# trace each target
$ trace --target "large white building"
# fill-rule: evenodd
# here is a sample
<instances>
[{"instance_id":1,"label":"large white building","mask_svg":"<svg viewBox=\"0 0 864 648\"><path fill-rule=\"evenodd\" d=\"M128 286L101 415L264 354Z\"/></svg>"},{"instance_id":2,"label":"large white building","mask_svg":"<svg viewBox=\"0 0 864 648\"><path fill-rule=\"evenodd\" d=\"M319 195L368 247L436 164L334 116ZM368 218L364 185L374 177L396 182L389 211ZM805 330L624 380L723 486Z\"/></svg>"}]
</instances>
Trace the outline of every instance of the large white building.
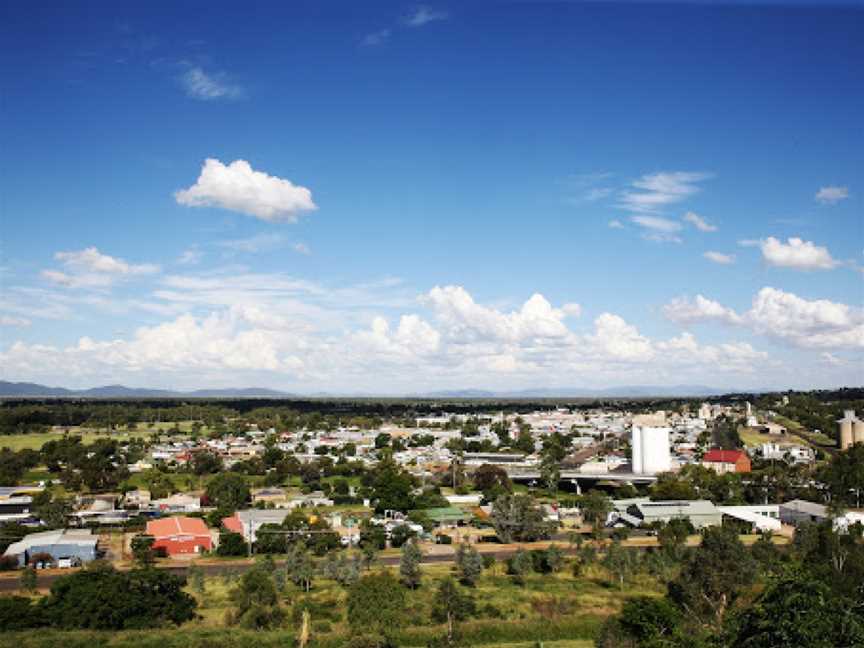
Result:
<instances>
[{"instance_id":1,"label":"large white building","mask_svg":"<svg viewBox=\"0 0 864 648\"><path fill-rule=\"evenodd\" d=\"M632 466L634 474L652 474L671 471L670 434L671 429L667 427L656 427L633 425L631 431Z\"/></svg>"}]
</instances>

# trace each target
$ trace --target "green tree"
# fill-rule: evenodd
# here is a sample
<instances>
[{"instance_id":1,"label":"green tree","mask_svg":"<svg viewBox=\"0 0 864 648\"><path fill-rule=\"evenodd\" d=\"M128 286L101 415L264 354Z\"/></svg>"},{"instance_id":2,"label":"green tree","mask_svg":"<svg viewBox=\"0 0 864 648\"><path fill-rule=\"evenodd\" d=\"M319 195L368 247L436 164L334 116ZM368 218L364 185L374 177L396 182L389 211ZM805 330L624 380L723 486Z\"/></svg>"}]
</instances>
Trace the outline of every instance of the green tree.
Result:
<instances>
[{"instance_id":1,"label":"green tree","mask_svg":"<svg viewBox=\"0 0 864 648\"><path fill-rule=\"evenodd\" d=\"M246 556L249 552L249 547L241 534L223 529L220 533L219 538L219 543L216 552L218 556Z\"/></svg>"},{"instance_id":2,"label":"green tree","mask_svg":"<svg viewBox=\"0 0 864 648\"><path fill-rule=\"evenodd\" d=\"M669 585L669 594L673 601L686 612L707 624L719 627L727 611L737 598L743 589L752 583L756 572L754 560L733 530L722 527L712 527L705 530L702 543L682 569L678 578Z\"/></svg>"},{"instance_id":3,"label":"green tree","mask_svg":"<svg viewBox=\"0 0 864 648\"><path fill-rule=\"evenodd\" d=\"M525 577L533 568L533 561L531 555L523 549L519 549L513 556L508 559L507 564L507 573L513 577L514 582L520 585L525 585Z\"/></svg>"},{"instance_id":4,"label":"green tree","mask_svg":"<svg viewBox=\"0 0 864 648\"><path fill-rule=\"evenodd\" d=\"M855 508L864 505L864 443L857 443L846 450L836 453L829 464L820 471L819 478L829 489L833 501L837 501L851 508Z\"/></svg>"},{"instance_id":5,"label":"green tree","mask_svg":"<svg viewBox=\"0 0 864 648\"><path fill-rule=\"evenodd\" d=\"M851 601L837 597L825 583L814 579L803 570L791 570L770 585L754 603L741 613L739 618L731 617L727 624L730 637L729 645L742 648L773 648L777 646L798 646L810 648L829 648L864 645L864 615L855 613L855 604Z\"/></svg>"},{"instance_id":6,"label":"green tree","mask_svg":"<svg viewBox=\"0 0 864 648\"><path fill-rule=\"evenodd\" d=\"M251 494L245 479L236 473L227 472L216 475L208 482L205 496L213 506L226 512L232 513L249 501Z\"/></svg>"},{"instance_id":7,"label":"green tree","mask_svg":"<svg viewBox=\"0 0 864 648\"><path fill-rule=\"evenodd\" d=\"M307 592L311 589L312 583L314 576L314 565L305 545L301 542L295 542L290 545L286 558L285 569L286 573L291 580L296 585L302 588Z\"/></svg>"},{"instance_id":8,"label":"green tree","mask_svg":"<svg viewBox=\"0 0 864 648\"><path fill-rule=\"evenodd\" d=\"M195 617L196 600L183 590L184 580L164 570L152 569L138 569L127 572L119 572L109 565L97 561L82 570L60 578L52 584L51 594L42 604L44 616L55 627L67 629L115 630L132 629L150 629L172 624L178 625Z\"/></svg>"},{"instance_id":9,"label":"green tree","mask_svg":"<svg viewBox=\"0 0 864 648\"><path fill-rule=\"evenodd\" d=\"M25 567L21 573L20 578L20 587L25 591L32 593L36 591L38 581L36 569L33 567Z\"/></svg>"},{"instance_id":10,"label":"green tree","mask_svg":"<svg viewBox=\"0 0 864 648\"><path fill-rule=\"evenodd\" d=\"M408 588L415 589L421 584L422 578L422 571L421 567L422 553L416 541L412 540L403 545L401 549L400 566L400 575L402 583Z\"/></svg>"},{"instance_id":11,"label":"green tree","mask_svg":"<svg viewBox=\"0 0 864 648\"><path fill-rule=\"evenodd\" d=\"M347 618L353 634L371 633L388 636L405 623L406 591L389 571L384 570L376 573L362 576L349 590L347 604Z\"/></svg>"},{"instance_id":12,"label":"green tree","mask_svg":"<svg viewBox=\"0 0 864 648\"><path fill-rule=\"evenodd\" d=\"M612 509L612 501L603 491L591 490L582 496L579 504L583 521L588 523L598 530L605 524L608 514Z\"/></svg>"},{"instance_id":13,"label":"green tree","mask_svg":"<svg viewBox=\"0 0 864 648\"><path fill-rule=\"evenodd\" d=\"M446 630L445 641L446 645L453 645L457 638L457 623L465 620L476 614L476 605L473 598L467 593L462 591L457 585L452 578L446 578L439 583L434 597L431 617L434 622L446 624Z\"/></svg>"},{"instance_id":14,"label":"green tree","mask_svg":"<svg viewBox=\"0 0 864 648\"><path fill-rule=\"evenodd\" d=\"M494 501L498 496L511 493L513 489L513 485L505 469L499 466L491 464L483 464L475 470L473 476L474 486L476 490L483 492L484 498L488 501Z\"/></svg>"},{"instance_id":15,"label":"green tree","mask_svg":"<svg viewBox=\"0 0 864 648\"><path fill-rule=\"evenodd\" d=\"M223 463L220 456L210 451L200 451L193 454L191 461L191 465L193 472L197 475L203 475L219 473L223 468Z\"/></svg>"},{"instance_id":16,"label":"green tree","mask_svg":"<svg viewBox=\"0 0 864 648\"><path fill-rule=\"evenodd\" d=\"M657 480L651 488L650 495L651 500L658 501L683 500L694 500L700 498L694 487L693 483L689 480L673 473L662 473L657 476Z\"/></svg>"},{"instance_id":17,"label":"green tree","mask_svg":"<svg viewBox=\"0 0 864 648\"><path fill-rule=\"evenodd\" d=\"M155 558L155 553L152 549L155 539L152 535L144 534L136 534L131 540L130 547L133 555L133 559L138 566L144 568L151 566L154 562Z\"/></svg>"},{"instance_id":18,"label":"green tree","mask_svg":"<svg viewBox=\"0 0 864 648\"><path fill-rule=\"evenodd\" d=\"M483 558L474 546L462 542L457 549L455 557L455 561L460 581L463 585L473 587L481 575L484 567Z\"/></svg>"},{"instance_id":19,"label":"green tree","mask_svg":"<svg viewBox=\"0 0 864 648\"><path fill-rule=\"evenodd\" d=\"M619 587L622 591L627 580L638 568L639 553L637 549L628 549L621 546L620 542L615 541L608 548L602 564L618 582Z\"/></svg>"},{"instance_id":20,"label":"green tree","mask_svg":"<svg viewBox=\"0 0 864 648\"><path fill-rule=\"evenodd\" d=\"M372 492L376 512L381 513L387 510L406 512L415 507L412 492L414 488L414 478L395 463L388 453L377 465L372 484Z\"/></svg>"},{"instance_id":21,"label":"green tree","mask_svg":"<svg viewBox=\"0 0 864 648\"><path fill-rule=\"evenodd\" d=\"M639 647L652 648L670 648L679 646L683 648L688 645L680 631L682 620L680 611L666 599L645 596L628 599L625 603L619 616L610 618L601 631L597 644L599 648L635 648Z\"/></svg>"},{"instance_id":22,"label":"green tree","mask_svg":"<svg viewBox=\"0 0 864 648\"><path fill-rule=\"evenodd\" d=\"M230 592L229 596L234 608L228 618L229 623L239 625L244 628L260 630L278 627L285 621L285 613L279 603L279 596L271 573L257 564L255 567L245 572L237 586Z\"/></svg>"},{"instance_id":23,"label":"green tree","mask_svg":"<svg viewBox=\"0 0 864 648\"><path fill-rule=\"evenodd\" d=\"M190 583L191 588L198 594L203 596L206 591L206 583L203 570L198 565L192 564L187 571L187 578Z\"/></svg>"},{"instance_id":24,"label":"green tree","mask_svg":"<svg viewBox=\"0 0 864 648\"><path fill-rule=\"evenodd\" d=\"M546 520L542 510L529 495L520 494L516 495L502 495L494 503L491 515L491 521L498 537L504 543L533 541L545 538L551 533L552 527Z\"/></svg>"}]
</instances>

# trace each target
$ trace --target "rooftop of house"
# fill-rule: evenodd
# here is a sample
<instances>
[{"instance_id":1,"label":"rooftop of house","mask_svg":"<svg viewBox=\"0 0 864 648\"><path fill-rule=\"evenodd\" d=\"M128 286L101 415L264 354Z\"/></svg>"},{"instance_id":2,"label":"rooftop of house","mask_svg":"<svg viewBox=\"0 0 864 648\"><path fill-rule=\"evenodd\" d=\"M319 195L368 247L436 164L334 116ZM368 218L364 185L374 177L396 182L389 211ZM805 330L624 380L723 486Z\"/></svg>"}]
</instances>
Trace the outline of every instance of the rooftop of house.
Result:
<instances>
[{"instance_id":1,"label":"rooftop of house","mask_svg":"<svg viewBox=\"0 0 864 648\"><path fill-rule=\"evenodd\" d=\"M157 538L167 537L177 535L209 535L209 530L203 519L179 516L148 521L146 529L146 533Z\"/></svg>"},{"instance_id":2,"label":"rooftop of house","mask_svg":"<svg viewBox=\"0 0 864 648\"><path fill-rule=\"evenodd\" d=\"M732 450L712 449L705 453L702 460L706 462L725 463L735 463L743 457L748 458L745 452L738 450Z\"/></svg>"}]
</instances>

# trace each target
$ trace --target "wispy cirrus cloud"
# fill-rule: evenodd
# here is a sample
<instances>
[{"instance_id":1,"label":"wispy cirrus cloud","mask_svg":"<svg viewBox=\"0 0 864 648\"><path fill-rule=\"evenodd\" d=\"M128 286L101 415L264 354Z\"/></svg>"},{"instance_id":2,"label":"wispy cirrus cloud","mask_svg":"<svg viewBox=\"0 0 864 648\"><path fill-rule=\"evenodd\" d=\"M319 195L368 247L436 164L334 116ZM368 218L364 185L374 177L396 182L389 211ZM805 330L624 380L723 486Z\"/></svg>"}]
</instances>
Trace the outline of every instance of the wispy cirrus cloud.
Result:
<instances>
[{"instance_id":1,"label":"wispy cirrus cloud","mask_svg":"<svg viewBox=\"0 0 864 648\"><path fill-rule=\"evenodd\" d=\"M392 33L390 29L382 29L367 34L361 39L361 45L374 47L375 46L381 45L388 41Z\"/></svg>"},{"instance_id":2,"label":"wispy cirrus cloud","mask_svg":"<svg viewBox=\"0 0 864 648\"><path fill-rule=\"evenodd\" d=\"M223 73L211 74L206 73L201 67L193 66L186 70L180 77L180 81L185 90L187 95L191 98L204 101L225 100L234 100L242 98L245 93L242 86L228 82Z\"/></svg>"},{"instance_id":3,"label":"wispy cirrus cloud","mask_svg":"<svg viewBox=\"0 0 864 648\"><path fill-rule=\"evenodd\" d=\"M707 251L702 254L704 258L717 264L724 265L730 265L735 263L736 256L732 254L726 254L715 251Z\"/></svg>"},{"instance_id":4,"label":"wispy cirrus cloud","mask_svg":"<svg viewBox=\"0 0 864 648\"><path fill-rule=\"evenodd\" d=\"M848 188L844 186L824 186L819 189L815 196L815 200L823 204L832 205L848 198L849 194Z\"/></svg>"},{"instance_id":5,"label":"wispy cirrus cloud","mask_svg":"<svg viewBox=\"0 0 864 648\"><path fill-rule=\"evenodd\" d=\"M415 9L415 11L403 21L406 26L411 27L421 27L433 22L442 21L447 19L449 15L446 11L434 9L428 6L422 5Z\"/></svg>"},{"instance_id":6,"label":"wispy cirrus cloud","mask_svg":"<svg viewBox=\"0 0 864 648\"><path fill-rule=\"evenodd\" d=\"M643 229L642 236L645 240L656 242L681 243L682 239L677 234L682 229L682 225L677 221L672 220L658 216L640 215L630 217L630 221L639 226Z\"/></svg>"},{"instance_id":7,"label":"wispy cirrus cloud","mask_svg":"<svg viewBox=\"0 0 864 648\"><path fill-rule=\"evenodd\" d=\"M692 225L701 232L714 232L718 230L717 226L711 224L704 218L694 212L688 211L683 218L684 221Z\"/></svg>"},{"instance_id":8,"label":"wispy cirrus cloud","mask_svg":"<svg viewBox=\"0 0 864 648\"><path fill-rule=\"evenodd\" d=\"M619 207L628 211L639 213L657 213L667 206L681 202L700 191L699 183L712 177L712 173L700 172L677 172L661 172L645 175L631 183L632 188L622 191L619 197Z\"/></svg>"}]
</instances>

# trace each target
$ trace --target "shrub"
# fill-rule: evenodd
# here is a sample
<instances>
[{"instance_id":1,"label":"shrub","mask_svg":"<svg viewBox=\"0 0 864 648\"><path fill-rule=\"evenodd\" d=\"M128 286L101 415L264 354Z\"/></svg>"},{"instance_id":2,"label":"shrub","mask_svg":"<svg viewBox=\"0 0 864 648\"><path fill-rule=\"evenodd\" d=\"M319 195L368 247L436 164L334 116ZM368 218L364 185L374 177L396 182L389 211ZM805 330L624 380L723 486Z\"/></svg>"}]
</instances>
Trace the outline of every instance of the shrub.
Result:
<instances>
[{"instance_id":1,"label":"shrub","mask_svg":"<svg viewBox=\"0 0 864 648\"><path fill-rule=\"evenodd\" d=\"M317 621L312 624L312 628L315 633L328 633L332 631L332 625L327 621Z\"/></svg>"}]
</instances>

